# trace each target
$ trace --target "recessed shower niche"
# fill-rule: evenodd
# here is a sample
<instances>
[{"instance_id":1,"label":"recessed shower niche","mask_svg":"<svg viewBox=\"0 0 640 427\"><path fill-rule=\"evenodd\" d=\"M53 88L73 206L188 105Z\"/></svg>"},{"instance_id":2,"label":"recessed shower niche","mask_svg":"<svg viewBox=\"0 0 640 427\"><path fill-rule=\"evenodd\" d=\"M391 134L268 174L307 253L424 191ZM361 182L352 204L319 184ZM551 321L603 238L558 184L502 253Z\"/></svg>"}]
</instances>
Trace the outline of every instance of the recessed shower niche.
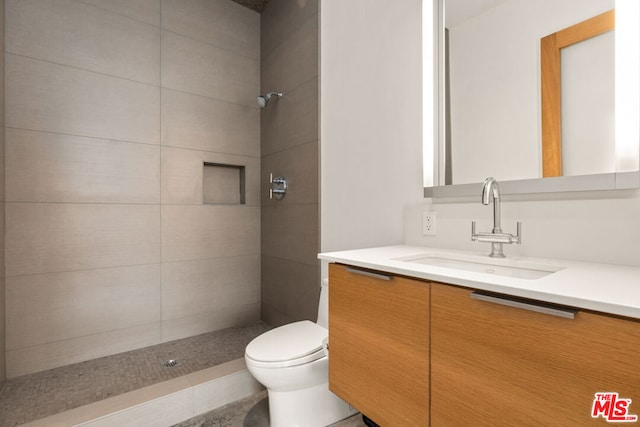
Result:
<instances>
[{"instance_id":1,"label":"recessed shower niche","mask_svg":"<svg viewBox=\"0 0 640 427\"><path fill-rule=\"evenodd\" d=\"M203 165L203 204L245 204L245 166L211 163L205 162Z\"/></svg>"}]
</instances>

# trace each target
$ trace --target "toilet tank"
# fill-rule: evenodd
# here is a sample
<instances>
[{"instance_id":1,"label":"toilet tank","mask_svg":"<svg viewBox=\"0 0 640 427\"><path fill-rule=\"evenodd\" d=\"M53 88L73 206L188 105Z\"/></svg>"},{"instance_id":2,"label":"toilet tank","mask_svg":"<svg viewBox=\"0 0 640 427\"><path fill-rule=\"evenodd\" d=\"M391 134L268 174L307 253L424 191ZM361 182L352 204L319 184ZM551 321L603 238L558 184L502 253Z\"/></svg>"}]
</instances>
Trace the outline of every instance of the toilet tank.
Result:
<instances>
[{"instance_id":1,"label":"toilet tank","mask_svg":"<svg viewBox=\"0 0 640 427\"><path fill-rule=\"evenodd\" d=\"M323 327L328 329L328 290L328 278L324 278L322 281L319 301L318 310L317 324Z\"/></svg>"}]
</instances>

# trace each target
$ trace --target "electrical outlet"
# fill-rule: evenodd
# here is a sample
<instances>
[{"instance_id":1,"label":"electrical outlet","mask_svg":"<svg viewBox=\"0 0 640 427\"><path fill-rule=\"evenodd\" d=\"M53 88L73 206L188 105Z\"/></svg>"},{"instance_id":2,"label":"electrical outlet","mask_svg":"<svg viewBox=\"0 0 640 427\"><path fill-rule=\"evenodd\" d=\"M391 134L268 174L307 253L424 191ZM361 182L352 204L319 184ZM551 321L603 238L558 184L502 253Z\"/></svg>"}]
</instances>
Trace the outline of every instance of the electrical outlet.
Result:
<instances>
[{"instance_id":1,"label":"electrical outlet","mask_svg":"<svg viewBox=\"0 0 640 427\"><path fill-rule=\"evenodd\" d=\"M436 235L436 211L422 211L422 229L423 235Z\"/></svg>"}]
</instances>

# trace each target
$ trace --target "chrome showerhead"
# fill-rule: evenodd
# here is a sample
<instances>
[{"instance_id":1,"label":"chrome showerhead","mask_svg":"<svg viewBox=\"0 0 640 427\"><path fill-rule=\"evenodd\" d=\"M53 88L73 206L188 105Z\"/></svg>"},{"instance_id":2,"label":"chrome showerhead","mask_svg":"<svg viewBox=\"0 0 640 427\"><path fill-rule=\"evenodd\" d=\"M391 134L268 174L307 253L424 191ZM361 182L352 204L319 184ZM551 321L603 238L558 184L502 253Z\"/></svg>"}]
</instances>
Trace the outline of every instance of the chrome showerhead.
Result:
<instances>
[{"instance_id":1,"label":"chrome showerhead","mask_svg":"<svg viewBox=\"0 0 640 427\"><path fill-rule=\"evenodd\" d=\"M257 102L260 107L261 108L265 108L269 101L274 95L275 97L279 98L283 96L283 92L270 92L266 94L258 96L257 98Z\"/></svg>"}]
</instances>

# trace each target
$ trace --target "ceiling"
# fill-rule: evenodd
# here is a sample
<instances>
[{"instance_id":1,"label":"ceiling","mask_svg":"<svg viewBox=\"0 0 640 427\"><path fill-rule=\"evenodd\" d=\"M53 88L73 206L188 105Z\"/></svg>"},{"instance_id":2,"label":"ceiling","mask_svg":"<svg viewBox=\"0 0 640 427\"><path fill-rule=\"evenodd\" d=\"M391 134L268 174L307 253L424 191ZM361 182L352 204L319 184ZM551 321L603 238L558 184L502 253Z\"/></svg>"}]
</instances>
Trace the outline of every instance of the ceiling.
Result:
<instances>
[{"instance_id":1,"label":"ceiling","mask_svg":"<svg viewBox=\"0 0 640 427\"><path fill-rule=\"evenodd\" d=\"M268 2L270 0L232 0L235 2L241 5L258 12L259 13L261 13Z\"/></svg>"}]
</instances>

